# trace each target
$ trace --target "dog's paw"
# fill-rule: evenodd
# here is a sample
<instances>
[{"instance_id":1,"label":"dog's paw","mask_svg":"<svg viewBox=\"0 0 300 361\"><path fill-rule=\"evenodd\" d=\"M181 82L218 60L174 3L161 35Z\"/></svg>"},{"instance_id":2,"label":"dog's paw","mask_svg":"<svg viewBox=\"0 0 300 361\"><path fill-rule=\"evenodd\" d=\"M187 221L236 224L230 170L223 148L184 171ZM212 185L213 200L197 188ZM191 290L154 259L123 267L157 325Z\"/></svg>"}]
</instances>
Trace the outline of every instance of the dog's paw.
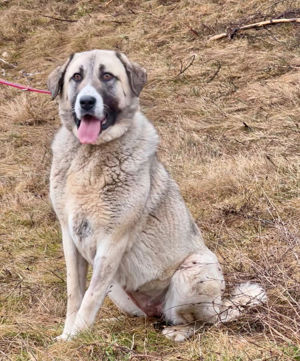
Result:
<instances>
[{"instance_id":1,"label":"dog's paw","mask_svg":"<svg viewBox=\"0 0 300 361\"><path fill-rule=\"evenodd\" d=\"M55 337L55 339L54 339L56 342L67 341L71 340L72 336L69 334L64 333L59 336Z\"/></svg>"},{"instance_id":2,"label":"dog's paw","mask_svg":"<svg viewBox=\"0 0 300 361\"><path fill-rule=\"evenodd\" d=\"M162 332L163 335L169 339L176 342L182 342L189 338L190 337L195 334L195 329L193 326L189 325L190 326L184 325L179 325L175 326L170 326L165 328Z\"/></svg>"}]
</instances>

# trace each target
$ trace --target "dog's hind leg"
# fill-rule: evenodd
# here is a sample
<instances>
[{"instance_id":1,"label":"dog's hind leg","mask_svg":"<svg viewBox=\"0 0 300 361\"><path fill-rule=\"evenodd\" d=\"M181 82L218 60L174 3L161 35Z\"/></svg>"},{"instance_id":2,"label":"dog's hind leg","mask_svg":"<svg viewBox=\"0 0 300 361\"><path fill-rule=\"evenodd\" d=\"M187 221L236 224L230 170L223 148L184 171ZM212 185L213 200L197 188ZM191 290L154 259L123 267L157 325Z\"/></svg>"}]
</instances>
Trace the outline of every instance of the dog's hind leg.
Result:
<instances>
[{"instance_id":1,"label":"dog's hind leg","mask_svg":"<svg viewBox=\"0 0 300 361\"><path fill-rule=\"evenodd\" d=\"M109 298L113 301L120 310L132 316L146 316L146 315L132 300L120 285L116 283L113 283L110 287L108 294Z\"/></svg>"},{"instance_id":2,"label":"dog's hind leg","mask_svg":"<svg viewBox=\"0 0 300 361\"><path fill-rule=\"evenodd\" d=\"M182 341L194 334L195 328L199 322L210 323L229 322L239 317L245 307L250 308L265 303L267 299L266 293L260 285L248 282L238 285L233 292L231 298L222 300L222 294L225 288L225 284L220 266L216 256L209 249L204 249L202 253L193 254L186 258L177 271L173 275L165 300L163 312L166 320L176 326L167 327L162 331L166 337L175 341Z\"/></svg>"},{"instance_id":3,"label":"dog's hind leg","mask_svg":"<svg viewBox=\"0 0 300 361\"><path fill-rule=\"evenodd\" d=\"M216 256L208 249L204 247L203 252L191 255L185 259L173 276L166 296L163 311L164 316L167 322L177 326L166 327L162 332L166 337L175 341L183 341L194 333L196 323L200 321L211 323L215 323L218 319L218 315L222 306L222 302L221 297L225 287L225 284L220 266Z\"/></svg>"}]
</instances>

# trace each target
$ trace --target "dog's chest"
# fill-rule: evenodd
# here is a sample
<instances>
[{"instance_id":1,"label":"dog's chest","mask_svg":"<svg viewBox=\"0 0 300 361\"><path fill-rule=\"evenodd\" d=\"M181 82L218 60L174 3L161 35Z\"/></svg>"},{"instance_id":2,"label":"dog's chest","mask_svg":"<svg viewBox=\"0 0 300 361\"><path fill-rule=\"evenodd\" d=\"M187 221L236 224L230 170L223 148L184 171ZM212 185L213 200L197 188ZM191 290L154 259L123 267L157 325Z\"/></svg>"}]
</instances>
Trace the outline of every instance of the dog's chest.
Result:
<instances>
[{"instance_id":1,"label":"dog's chest","mask_svg":"<svg viewBox=\"0 0 300 361\"><path fill-rule=\"evenodd\" d=\"M120 202L126 181L124 174L120 168L120 162L111 162L110 167L102 166L94 157L84 162L73 161L64 175L63 182L60 180L52 179L52 199L54 207L58 216L67 226L70 235L78 250L87 261L92 264L99 243L103 237L105 232L113 228L115 219L120 210Z\"/></svg>"},{"instance_id":2,"label":"dog's chest","mask_svg":"<svg viewBox=\"0 0 300 361\"><path fill-rule=\"evenodd\" d=\"M104 233L105 229L111 220L110 204L106 201L105 188L106 181L105 178L105 173L98 169L92 168L88 165L80 169L70 169L67 176L64 193L65 193L65 198L64 215L67 220L69 232L80 253L90 263L92 263L97 249L97 244Z\"/></svg>"},{"instance_id":3,"label":"dog's chest","mask_svg":"<svg viewBox=\"0 0 300 361\"><path fill-rule=\"evenodd\" d=\"M66 211L69 213L74 213L75 208L76 213L80 212L99 221L100 224L109 222L110 218L112 217L115 206L118 202L118 198L122 197L126 187L126 174L121 169L118 163L118 166L102 164L93 157L90 161L83 165L78 162L71 166L66 175L66 179L64 193L66 201Z\"/></svg>"},{"instance_id":4,"label":"dog's chest","mask_svg":"<svg viewBox=\"0 0 300 361\"><path fill-rule=\"evenodd\" d=\"M103 218L107 219L109 215L111 206L113 205L116 192L122 192L122 182L124 182L124 175L120 169L118 161L107 164L98 160L102 155L92 154L93 155L77 153L67 164L63 160L64 157L60 157L60 162L56 162L51 175L51 196L52 202L58 217L65 220L72 213L78 213L89 214L95 216L99 219Z\"/></svg>"}]
</instances>

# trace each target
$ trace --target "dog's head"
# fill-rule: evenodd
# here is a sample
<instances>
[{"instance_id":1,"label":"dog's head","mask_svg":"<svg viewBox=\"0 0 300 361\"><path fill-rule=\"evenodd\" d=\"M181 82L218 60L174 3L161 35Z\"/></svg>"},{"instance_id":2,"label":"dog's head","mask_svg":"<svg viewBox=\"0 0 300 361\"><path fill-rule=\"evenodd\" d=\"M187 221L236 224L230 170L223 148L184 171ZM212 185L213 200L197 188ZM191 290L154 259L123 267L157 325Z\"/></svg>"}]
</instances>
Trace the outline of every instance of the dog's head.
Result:
<instances>
[{"instance_id":1,"label":"dog's head","mask_svg":"<svg viewBox=\"0 0 300 361\"><path fill-rule=\"evenodd\" d=\"M80 143L97 144L109 141L123 135L130 126L130 121L138 108L138 98L141 91L146 82L146 71L137 64L130 61L124 54L107 50L94 50L71 55L63 65L56 68L50 75L48 79L48 86L53 99L59 95L60 114L63 124L78 137Z\"/></svg>"}]
</instances>

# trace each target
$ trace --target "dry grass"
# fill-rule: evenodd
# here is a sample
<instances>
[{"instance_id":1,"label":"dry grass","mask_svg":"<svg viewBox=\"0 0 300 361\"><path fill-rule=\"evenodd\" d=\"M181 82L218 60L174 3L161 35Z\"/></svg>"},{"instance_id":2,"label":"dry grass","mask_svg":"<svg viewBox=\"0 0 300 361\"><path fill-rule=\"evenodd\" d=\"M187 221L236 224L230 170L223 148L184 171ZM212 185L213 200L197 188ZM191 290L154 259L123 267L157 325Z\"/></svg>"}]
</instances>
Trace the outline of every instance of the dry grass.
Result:
<instances>
[{"instance_id":1,"label":"dry grass","mask_svg":"<svg viewBox=\"0 0 300 361\"><path fill-rule=\"evenodd\" d=\"M56 343L52 340L62 330L65 308L65 271L58 224L48 202L48 181L51 139L59 124L56 106L46 95L31 94L4 87L0 87L0 192L1 204L0 227L1 291L0 314L0 360L210 360L279 360L300 360L300 335L299 196L299 99L300 38L299 27L295 24L277 25L258 30L253 29L217 42L208 42L209 37L228 28L283 14L299 14L296 1L188 1L178 0L120 1L73 0L56 1L11 0L1 2L0 56L15 67L0 62L2 77L44 89L48 73L72 52L95 48L110 48L122 50L148 70L149 81L141 97L142 109L155 124L161 136L160 157L179 183L184 197L203 232L209 246L217 253L225 271L228 289L241 280L259 281L267 290L269 298L268 304L235 322L221 327L205 327L191 340L181 345L169 343L153 326L154 320L121 318L116 322L103 322L100 318L119 317L121 313L107 300L93 330L70 343ZM195 53L195 61L183 74L177 75ZM50 16L75 22L56 20L44 16Z\"/></svg>"}]
</instances>

